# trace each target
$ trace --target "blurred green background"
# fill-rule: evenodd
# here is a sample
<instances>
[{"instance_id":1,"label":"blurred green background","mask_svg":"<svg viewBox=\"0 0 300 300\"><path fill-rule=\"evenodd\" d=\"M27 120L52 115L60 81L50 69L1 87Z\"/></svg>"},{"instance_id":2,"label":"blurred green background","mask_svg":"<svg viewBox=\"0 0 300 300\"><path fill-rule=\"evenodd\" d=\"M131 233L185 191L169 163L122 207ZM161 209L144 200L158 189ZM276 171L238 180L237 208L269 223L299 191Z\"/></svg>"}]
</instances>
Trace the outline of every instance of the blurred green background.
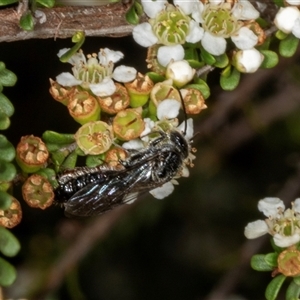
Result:
<instances>
[{"instance_id":1,"label":"blurred green background","mask_svg":"<svg viewBox=\"0 0 300 300\"><path fill-rule=\"evenodd\" d=\"M254 272L249 265L249 257L255 247L259 253L266 253L272 249L264 239L247 242L242 232L248 222L264 218L257 210L257 201L263 197L281 195L287 203L300 195L298 186L300 154L300 117L299 54L291 59L284 59L274 70L260 70L257 74L243 76L239 88L231 93L220 90L218 70L208 75L208 82L211 88L211 96L207 101L208 109L194 117L196 135L194 145L197 149L195 165L190 171L190 178L181 178L173 194L164 200L156 200L150 196L133 205L118 209L96 218L84 219L67 219L59 207L52 207L44 211L29 208L20 196L20 186L16 187L15 192L22 205L23 217L22 223L12 230L21 242L22 248L18 256L8 260L18 268L18 278L13 286L4 290L5 298L114 300L157 299L187 300L192 299L264 299L264 290L272 274ZM66 108L52 99L49 93L49 77L53 78L63 71L71 72L71 65L60 63L56 55L59 49L72 46L70 40L32 40L0 44L0 60L19 77L15 87L4 89L4 93L12 102L16 109L11 126L5 133L15 146L22 135L34 134L40 137L46 129L64 133L74 133L79 125L69 117ZM119 64L131 65L141 72L146 72L146 49L135 44L131 37L117 38L88 38L83 48L85 54L96 52L105 47L123 52L126 56ZM74 258L85 246L81 259ZM66 261L70 263L69 267L63 268ZM105 234L97 233L103 229ZM87 239L93 240L89 245ZM65 277L64 270L68 271Z\"/></svg>"}]
</instances>

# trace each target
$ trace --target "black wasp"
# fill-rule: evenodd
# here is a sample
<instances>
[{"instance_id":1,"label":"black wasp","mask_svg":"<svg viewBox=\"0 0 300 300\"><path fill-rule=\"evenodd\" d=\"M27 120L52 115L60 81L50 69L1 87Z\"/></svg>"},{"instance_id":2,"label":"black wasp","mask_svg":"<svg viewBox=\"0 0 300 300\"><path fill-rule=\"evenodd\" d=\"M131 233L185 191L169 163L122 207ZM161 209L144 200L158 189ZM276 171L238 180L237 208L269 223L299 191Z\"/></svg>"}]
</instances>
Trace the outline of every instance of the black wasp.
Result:
<instances>
[{"instance_id":1,"label":"black wasp","mask_svg":"<svg viewBox=\"0 0 300 300\"><path fill-rule=\"evenodd\" d=\"M138 193L152 190L165 184L181 173L185 165L189 163L189 157L191 152L191 148L190 144L183 133L174 128L166 132L158 130L158 137L151 141L146 148L139 150L127 150L128 157L124 160L120 161L121 167L110 167L106 165L101 165L93 168L81 167L66 171L58 177L59 186L55 189L55 194L57 202L62 203L65 208L66 215L81 216L87 216L98 215L122 204L131 202L135 200Z\"/></svg>"}]
</instances>

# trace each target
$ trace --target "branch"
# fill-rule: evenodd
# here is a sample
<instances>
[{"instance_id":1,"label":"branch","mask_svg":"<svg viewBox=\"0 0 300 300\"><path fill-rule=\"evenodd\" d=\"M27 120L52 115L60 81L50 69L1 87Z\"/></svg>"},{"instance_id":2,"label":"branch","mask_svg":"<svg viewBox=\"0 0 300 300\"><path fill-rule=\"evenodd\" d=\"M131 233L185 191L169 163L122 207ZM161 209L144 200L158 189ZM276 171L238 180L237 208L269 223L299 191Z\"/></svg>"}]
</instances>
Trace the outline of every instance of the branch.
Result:
<instances>
[{"instance_id":1,"label":"branch","mask_svg":"<svg viewBox=\"0 0 300 300\"><path fill-rule=\"evenodd\" d=\"M37 22L33 31L24 31L19 26L19 22L20 16L14 8L11 8L0 10L0 42L9 42L28 39L65 38L71 37L76 31L84 31L86 36L107 36L118 37L130 35L134 26L127 23L125 16L128 6L121 3L117 3L100 6L90 7L57 7L49 9L38 9L46 15L46 22L42 24Z\"/></svg>"}]
</instances>

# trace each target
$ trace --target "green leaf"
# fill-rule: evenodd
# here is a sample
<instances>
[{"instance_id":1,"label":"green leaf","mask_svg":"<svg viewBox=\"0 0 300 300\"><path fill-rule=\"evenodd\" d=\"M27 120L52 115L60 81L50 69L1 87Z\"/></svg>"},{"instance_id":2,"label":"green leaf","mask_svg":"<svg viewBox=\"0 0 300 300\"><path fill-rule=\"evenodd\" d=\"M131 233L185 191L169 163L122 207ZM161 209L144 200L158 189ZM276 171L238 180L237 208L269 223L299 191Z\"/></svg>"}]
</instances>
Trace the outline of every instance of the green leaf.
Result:
<instances>
[{"instance_id":1,"label":"green leaf","mask_svg":"<svg viewBox=\"0 0 300 300\"><path fill-rule=\"evenodd\" d=\"M10 120L8 116L4 113L0 111L0 130L4 130L8 128L10 125Z\"/></svg>"},{"instance_id":2,"label":"green leaf","mask_svg":"<svg viewBox=\"0 0 300 300\"><path fill-rule=\"evenodd\" d=\"M14 107L10 101L4 94L0 93L0 111L5 114L9 117L11 117L13 115L14 111Z\"/></svg>"},{"instance_id":3,"label":"green leaf","mask_svg":"<svg viewBox=\"0 0 300 300\"><path fill-rule=\"evenodd\" d=\"M186 59L189 64L192 68L198 69L204 66L205 64L204 62L196 60Z\"/></svg>"},{"instance_id":4,"label":"green leaf","mask_svg":"<svg viewBox=\"0 0 300 300\"><path fill-rule=\"evenodd\" d=\"M0 190L0 208L1 210L5 210L9 208L12 202L12 196L9 194L5 192Z\"/></svg>"},{"instance_id":5,"label":"green leaf","mask_svg":"<svg viewBox=\"0 0 300 300\"><path fill-rule=\"evenodd\" d=\"M157 73L153 72L147 72L146 75L155 83L161 82L165 80L166 78L163 76Z\"/></svg>"},{"instance_id":6,"label":"green leaf","mask_svg":"<svg viewBox=\"0 0 300 300\"><path fill-rule=\"evenodd\" d=\"M19 252L20 248L20 244L16 237L8 230L5 228L0 226L0 250L5 256L9 256L10 257L14 256Z\"/></svg>"},{"instance_id":7,"label":"green leaf","mask_svg":"<svg viewBox=\"0 0 300 300\"><path fill-rule=\"evenodd\" d=\"M203 80L199 78L197 78L194 84L190 84L185 87L190 88L194 88L200 91L205 99L207 99L210 95L210 89L206 82Z\"/></svg>"},{"instance_id":8,"label":"green leaf","mask_svg":"<svg viewBox=\"0 0 300 300\"><path fill-rule=\"evenodd\" d=\"M139 12L139 6L140 4L136 2L134 2L132 6L131 6L127 12L125 17L127 22L130 24L135 25L137 25L139 22L140 13Z\"/></svg>"},{"instance_id":9,"label":"green leaf","mask_svg":"<svg viewBox=\"0 0 300 300\"><path fill-rule=\"evenodd\" d=\"M272 271L273 269L273 267L268 263L266 259L266 255L262 254L256 254L258 255L254 255L251 259L251 263L250 263L252 268L257 271Z\"/></svg>"},{"instance_id":10,"label":"green leaf","mask_svg":"<svg viewBox=\"0 0 300 300\"><path fill-rule=\"evenodd\" d=\"M277 297L281 287L284 282L286 278L286 276L285 276L281 274L281 275L276 276L268 285L265 292L265 296L267 300L275 300Z\"/></svg>"},{"instance_id":11,"label":"green leaf","mask_svg":"<svg viewBox=\"0 0 300 300\"><path fill-rule=\"evenodd\" d=\"M46 143L48 143L60 145L67 145L75 142L74 134L63 134L48 130L43 133L42 138Z\"/></svg>"},{"instance_id":12,"label":"green leaf","mask_svg":"<svg viewBox=\"0 0 300 300\"><path fill-rule=\"evenodd\" d=\"M216 59L213 55L208 52L202 47L201 50L201 57L204 62L209 65L214 65L216 63Z\"/></svg>"},{"instance_id":13,"label":"green leaf","mask_svg":"<svg viewBox=\"0 0 300 300\"><path fill-rule=\"evenodd\" d=\"M229 59L226 53L223 53L225 54L219 56L215 56L216 61L214 65L215 67L219 68L223 68L227 67L229 63Z\"/></svg>"},{"instance_id":14,"label":"green leaf","mask_svg":"<svg viewBox=\"0 0 300 300\"><path fill-rule=\"evenodd\" d=\"M296 276L298 277L294 277L293 280L296 284L300 286L300 276Z\"/></svg>"},{"instance_id":15,"label":"green leaf","mask_svg":"<svg viewBox=\"0 0 300 300\"><path fill-rule=\"evenodd\" d=\"M5 69L6 69L6 66L4 62L0 61L0 72ZM0 1L1 1L2 0L0 0Z\"/></svg>"},{"instance_id":16,"label":"green leaf","mask_svg":"<svg viewBox=\"0 0 300 300\"><path fill-rule=\"evenodd\" d=\"M284 0L273 0L274 4L275 4L280 7L283 7L284 5Z\"/></svg>"},{"instance_id":17,"label":"green leaf","mask_svg":"<svg viewBox=\"0 0 300 300\"><path fill-rule=\"evenodd\" d=\"M17 80L17 76L11 71L7 69L6 68L2 69L0 67L0 83L4 86L14 86ZM5 67L5 65L3 66Z\"/></svg>"},{"instance_id":18,"label":"green leaf","mask_svg":"<svg viewBox=\"0 0 300 300\"><path fill-rule=\"evenodd\" d=\"M265 260L268 265L273 268L277 267L278 265L278 253L269 253L265 255Z\"/></svg>"},{"instance_id":19,"label":"green leaf","mask_svg":"<svg viewBox=\"0 0 300 300\"><path fill-rule=\"evenodd\" d=\"M7 161L5 162L10 162L15 158L15 154L16 154L14 146L9 142L5 136L0 134L0 160Z\"/></svg>"},{"instance_id":20,"label":"green leaf","mask_svg":"<svg viewBox=\"0 0 300 300\"><path fill-rule=\"evenodd\" d=\"M47 179L53 187L57 186L58 184L56 178L56 174L54 170L50 168L45 168L41 169L34 174L38 174L46 178L47 178Z\"/></svg>"},{"instance_id":21,"label":"green leaf","mask_svg":"<svg viewBox=\"0 0 300 300\"><path fill-rule=\"evenodd\" d=\"M20 20L20 26L23 30L28 31L32 31L34 28L34 20L32 15L31 12L27 12L23 15L22 16Z\"/></svg>"},{"instance_id":22,"label":"green leaf","mask_svg":"<svg viewBox=\"0 0 300 300\"><path fill-rule=\"evenodd\" d=\"M240 72L238 71L234 68L233 67L229 76L228 77L225 71L223 75L223 71L220 78L220 84L223 89L227 91L231 91L235 89L238 85L240 80ZM223 70L226 71L227 71L227 69Z\"/></svg>"},{"instance_id":23,"label":"green leaf","mask_svg":"<svg viewBox=\"0 0 300 300\"><path fill-rule=\"evenodd\" d=\"M48 8L52 8L55 4L55 0L36 0L36 2L43 6Z\"/></svg>"},{"instance_id":24,"label":"green leaf","mask_svg":"<svg viewBox=\"0 0 300 300\"><path fill-rule=\"evenodd\" d=\"M12 284L15 280L17 275L15 268L9 263L7 261L0 257L0 286L8 286Z\"/></svg>"},{"instance_id":25,"label":"green leaf","mask_svg":"<svg viewBox=\"0 0 300 300\"><path fill-rule=\"evenodd\" d=\"M62 164L61 167L65 169L71 169L75 168L77 160L78 155L77 154L74 150L73 152L68 155L65 160Z\"/></svg>"},{"instance_id":26,"label":"green leaf","mask_svg":"<svg viewBox=\"0 0 300 300\"><path fill-rule=\"evenodd\" d=\"M278 63L279 59L277 53L273 51L269 50L260 50L260 52L264 55L264 59L260 67L261 68L271 68L275 67Z\"/></svg>"},{"instance_id":27,"label":"green leaf","mask_svg":"<svg viewBox=\"0 0 300 300\"><path fill-rule=\"evenodd\" d=\"M279 53L284 57L292 57L295 53L298 47L299 43L299 39L294 36L295 35L289 34L285 39L280 41L279 48Z\"/></svg>"},{"instance_id":28,"label":"green leaf","mask_svg":"<svg viewBox=\"0 0 300 300\"><path fill-rule=\"evenodd\" d=\"M280 40L283 40L287 38L288 34L283 32L284 31L279 30L275 33L275 37Z\"/></svg>"},{"instance_id":29,"label":"green leaf","mask_svg":"<svg viewBox=\"0 0 300 300\"><path fill-rule=\"evenodd\" d=\"M75 45L60 57L60 61L63 62L68 62L69 59L80 49L83 44L85 40L85 35L83 31L79 31L75 33L72 38L72 42L76 44Z\"/></svg>"},{"instance_id":30,"label":"green leaf","mask_svg":"<svg viewBox=\"0 0 300 300\"><path fill-rule=\"evenodd\" d=\"M17 172L15 167L12 163L8 162L0 161L0 181L12 181L15 177Z\"/></svg>"},{"instance_id":31,"label":"green leaf","mask_svg":"<svg viewBox=\"0 0 300 300\"><path fill-rule=\"evenodd\" d=\"M20 0L0 0L0 6L3 6L15 3L19 1Z\"/></svg>"},{"instance_id":32,"label":"green leaf","mask_svg":"<svg viewBox=\"0 0 300 300\"><path fill-rule=\"evenodd\" d=\"M289 285L286 291L286 300L298 300L300 295L300 286L294 281L292 281Z\"/></svg>"},{"instance_id":33,"label":"green leaf","mask_svg":"<svg viewBox=\"0 0 300 300\"><path fill-rule=\"evenodd\" d=\"M99 155L88 155L86 158L86 165L89 167L93 167L97 166L101 164L103 164L104 160L104 158L105 158L103 154Z\"/></svg>"}]
</instances>

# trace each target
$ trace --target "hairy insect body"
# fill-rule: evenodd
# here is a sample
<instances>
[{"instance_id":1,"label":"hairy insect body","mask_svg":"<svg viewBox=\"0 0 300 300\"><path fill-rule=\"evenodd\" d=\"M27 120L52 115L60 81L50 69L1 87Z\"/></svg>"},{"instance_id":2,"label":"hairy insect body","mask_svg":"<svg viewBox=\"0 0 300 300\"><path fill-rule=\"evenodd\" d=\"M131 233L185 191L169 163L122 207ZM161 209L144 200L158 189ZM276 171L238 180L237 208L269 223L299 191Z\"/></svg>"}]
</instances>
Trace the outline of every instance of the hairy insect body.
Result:
<instances>
[{"instance_id":1,"label":"hairy insect body","mask_svg":"<svg viewBox=\"0 0 300 300\"><path fill-rule=\"evenodd\" d=\"M175 129L167 133L159 131L159 136L155 139L151 141L147 147L141 150L128 150L128 156L126 160L120 161L122 167L110 167L103 165L94 168L80 167L63 173L58 179L59 185L55 192L57 201L63 204L66 213L70 215L83 216L99 215L104 212L122 204L131 202L135 200L139 192L149 191L158 187L178 176L179 177L183 167L188 159L190 152L190 146L184 135Z\"/></svg>"}]
</instances>

